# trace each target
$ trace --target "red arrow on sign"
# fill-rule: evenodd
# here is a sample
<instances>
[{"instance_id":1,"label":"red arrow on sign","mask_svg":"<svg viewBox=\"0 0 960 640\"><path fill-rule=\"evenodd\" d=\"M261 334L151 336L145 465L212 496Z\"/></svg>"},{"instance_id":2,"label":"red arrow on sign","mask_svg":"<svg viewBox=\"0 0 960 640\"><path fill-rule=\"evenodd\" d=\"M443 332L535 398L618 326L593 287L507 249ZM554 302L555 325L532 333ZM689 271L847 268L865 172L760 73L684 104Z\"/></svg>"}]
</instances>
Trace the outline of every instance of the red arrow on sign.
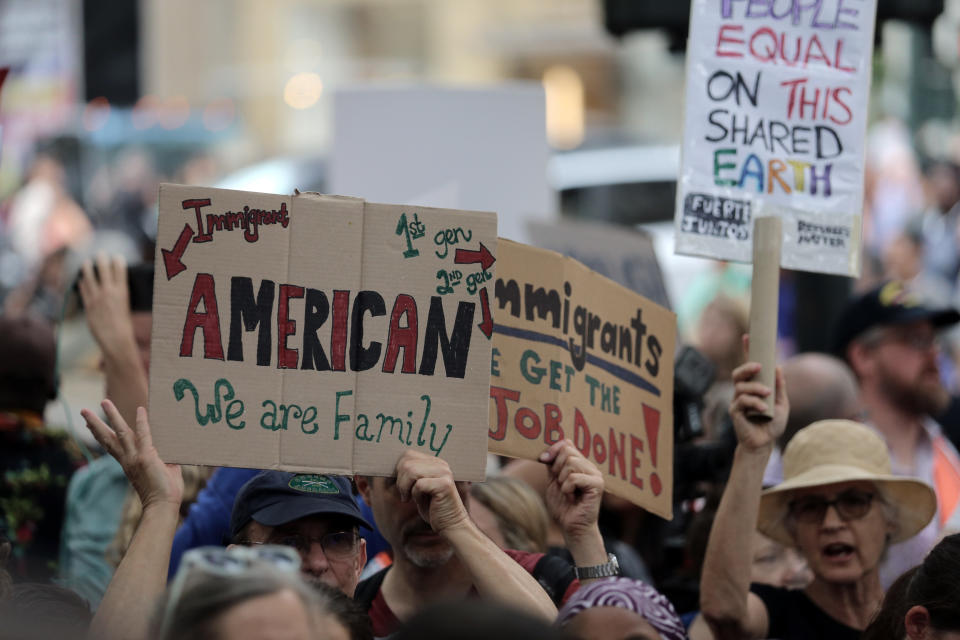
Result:
<instances>
[{"instance_id":1,"label":"red arrow on sign","mask_svg":"<svg viewBox=\"0 0 960 640\"><path fill-rule=\"evenodd\" d=\"M493 328L493 321L489 306L489 302L487 288L483 287L480 291L480 297L482 313L482 322L478 325L480 329L488 339L492 336Z\"/></svg>"},{"instance_id":2,"label":"red arrow on sign","mask_svg":"<svg viewBox=\"0 0 960 640\"><path fill-rule=\"evenodd\" d=\"M495 261L494 257L481 241L479 250L456 249L454 263L460 264L480 263L482 269L485 271L490 268Z\"/></svg>"},{"instance_id":3,"label":"red arrow on sign","mask_svg":"<svg viewBox=\"0 0 960 640\"><path fill-rule=\"evenodd\" d=\"M165 266L168 281L187 268L181 260L194 233L189 224L185 224L184 228L181 232L175 244L171 250L161 249L162 256Z\"/></svg>"}]
</instances>

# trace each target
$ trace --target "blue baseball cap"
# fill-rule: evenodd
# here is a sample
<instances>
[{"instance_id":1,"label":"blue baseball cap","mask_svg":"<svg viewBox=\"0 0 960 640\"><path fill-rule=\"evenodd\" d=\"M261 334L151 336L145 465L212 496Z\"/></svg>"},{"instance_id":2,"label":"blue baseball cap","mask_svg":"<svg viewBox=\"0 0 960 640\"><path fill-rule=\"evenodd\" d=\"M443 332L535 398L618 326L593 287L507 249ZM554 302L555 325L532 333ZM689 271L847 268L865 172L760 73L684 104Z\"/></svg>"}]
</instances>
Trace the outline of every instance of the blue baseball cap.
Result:
<instances>
[{"instance_id":1,"label":"blue baseball cap","mask_svg":"<svg viewBox=\"0 0 960 640\"><path fill-rule=\"evenodd\" d=\"M266 526L280 526L305 517L321 515L344 516L369 529L374 529L363 517L354 499L350 481L343 476L293 473L267 470L259 473L243 485L236 497L231 516L231 536L235 538L251 519Z\"/></svg>"}]
</instances>

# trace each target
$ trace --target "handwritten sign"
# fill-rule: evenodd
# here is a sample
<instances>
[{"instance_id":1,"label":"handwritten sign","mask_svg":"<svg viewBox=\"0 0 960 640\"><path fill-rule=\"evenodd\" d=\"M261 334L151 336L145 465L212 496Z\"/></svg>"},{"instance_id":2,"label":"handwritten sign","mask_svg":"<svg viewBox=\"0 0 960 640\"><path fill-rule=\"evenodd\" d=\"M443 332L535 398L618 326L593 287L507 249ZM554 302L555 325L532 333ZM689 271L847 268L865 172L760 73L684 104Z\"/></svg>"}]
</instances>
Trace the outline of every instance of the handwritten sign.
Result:
<instances>
[{"instance_id":1,"label":"handwritten sign","mask_svg":"<svg viewBox=\"0 0 960 640\"><path fill-rule=\"evenodd\" d=\"M495 296L494 346L491 372L489 445L491 452L509 456L535 459L547 445L566 437L604 472L607 490L664 517L672 516L673 442L673 362L676 332L676 315L560 254L500 239Z\"/></svg>"},{"instance_id":2,"label":"handwritten sign","mask_svg":"<svg viewBox=\"0 0 960 640\"><path fill-rule=\"evenodd\" d=\"M751 260L753 219L760 215L779 215L783 220L782 267L846 275L859 275L865 137L876 0L692 0L686 92L685 138L676 213L677 252L747 262Z\"/></svg>"},{"instance_id":3,"label":"handwritten sign","mask_svg":"<svg viewBox=\"0 0 960 640\"><path fill-rule=\"evenodd\" d=\"M448 460L458 479L482 480L485 468L487 403L493 322L487 283L493 279L496 247L496 214L368 203L361 199L311 194L288 196L161 184L150 380L150 408L156 446L164 459L170 462L351 474L391 475L402 450L412 447Z\"/></svg>"}]
</instances>

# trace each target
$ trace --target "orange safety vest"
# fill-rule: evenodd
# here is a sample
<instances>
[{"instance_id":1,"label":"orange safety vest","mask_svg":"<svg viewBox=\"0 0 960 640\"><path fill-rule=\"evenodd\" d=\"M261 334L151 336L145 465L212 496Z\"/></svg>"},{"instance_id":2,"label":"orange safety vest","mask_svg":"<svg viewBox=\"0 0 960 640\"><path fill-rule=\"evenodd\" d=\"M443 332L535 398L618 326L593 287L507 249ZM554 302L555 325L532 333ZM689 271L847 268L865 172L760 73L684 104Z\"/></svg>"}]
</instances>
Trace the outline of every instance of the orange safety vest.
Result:
<instances>
[{"instance_id":1,"label":"orange safety vest","mask_svg":"<svg viewBox=\"0 0 960 640\"><path fill-rule=\"evenodd\" d=\"M960 460L950 443L943 436L938 434L933 439L933 481L938 503L939 524L940 528L944 527L960 506Z\"/></svg>"}]
</instances>

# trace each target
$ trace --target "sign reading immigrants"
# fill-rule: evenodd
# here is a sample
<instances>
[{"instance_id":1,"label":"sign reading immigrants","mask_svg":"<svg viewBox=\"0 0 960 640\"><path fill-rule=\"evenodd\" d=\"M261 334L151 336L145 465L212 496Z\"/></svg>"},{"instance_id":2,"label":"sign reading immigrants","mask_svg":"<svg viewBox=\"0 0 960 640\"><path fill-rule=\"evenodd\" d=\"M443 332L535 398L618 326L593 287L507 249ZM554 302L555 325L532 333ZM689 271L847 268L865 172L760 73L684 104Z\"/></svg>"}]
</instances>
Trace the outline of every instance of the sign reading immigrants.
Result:
<instances>
[{"instance_id":1,"label":"sign reading immigrants","mask_svg":"<svg viewBox=\"0 0 960 640\"><path fill-rule=\"evenodd\" d=\"M495 293L494 342L490 394L490 451L504 455L536 459L544 447L566 437L605 474L606 489L664 517L671 517L673 446L673 359L677 321L673 313L560 254L500 240Z\"/></svg>"}]
</instances>

